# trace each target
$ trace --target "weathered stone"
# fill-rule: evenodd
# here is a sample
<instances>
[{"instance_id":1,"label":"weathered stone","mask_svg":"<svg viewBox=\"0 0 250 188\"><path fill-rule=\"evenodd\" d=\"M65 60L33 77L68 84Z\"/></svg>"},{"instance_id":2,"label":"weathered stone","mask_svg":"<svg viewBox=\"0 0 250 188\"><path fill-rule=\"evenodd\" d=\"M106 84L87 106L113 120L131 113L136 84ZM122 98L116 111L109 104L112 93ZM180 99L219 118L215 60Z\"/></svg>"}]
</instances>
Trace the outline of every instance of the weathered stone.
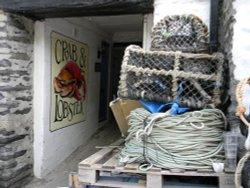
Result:
<instances>
[{"instance_id":1,"label":"weathered stone","mask_svg":"<svg viewBox=\"0 0 250 188\"><path fill-rule=\"evenodd\" d=\"M18 91L29 90L33 88L30 86L25 86L21 84L18 85L13 87L11 86L0 86L0 91Z\"/></svg>"},{"instance_id":2,"label":"weathered stone","mask_svg":"<svg viewBox=\"0 0 250 188\"><path fill-rule=\"evenodd\" d=\"M30 77L27 77L25 76L21 78L25 81L30 81Z\"/></svg>"},{"instance_id":3,"label":"weathered stone","mask_svg":"<svg viewBox=\"0 0 250 188\"><path fill-rule=\"evenodd\" d=\"M7 161L1 161L0 159L0 170L5 169L13 168L17 166L17 161L15 159L11 159Z\"/></svg>"},{"instance_id":4,"label":"weathered stone","mask_svg":"<svg viewBox=\"0 0 250 188\"><path fill-rule=\"evenodd\" d=\"M6 103L0 103L0 107L4 107L13 108L17 108L19 106L19 102L15 101L16 102Z\"/></svg>"},{"instance_id":5,"label":"weathered stone","mask_svg":"<svg viewBox=\"0 0 250 188\"><path fill-rule=\"evenodd\" d=\"M31 164L32 162L31 156L32 146L32 129L31 131L32 123L32 82L33 50L33 43L34 25L33 21L21 16L17 15L0 12L0 48L3 53L0 59L0 101L1 99L0 108L0 115L3 119L7 118L12 120L9 122L2 122L0 126L0 188L21 188L23 184L27 182L32 174ZM18 147L12 147L18 143ZM19 157L20 157L20 160L14 160Z\"/></svg>"},{"instance_id":6,"label":"weathered stone","mask_svg":"<svg viewBox=\"0 0 250 188\"><path fill-rule=\"evenodd\" d=\"M8 83L10 82L11 78L8 76L1 76L1 82Z\"/></svg>"},{"instance_id":7,"label":"weathered stone","mask_svg":"<svg viewBox=\"0 0 250 188\"><path fill-rule=\"evenodd\" d=\"M27 184L28 181L30 181L30 178L29 178L32 174L32 170L31 168L19 174L13 178L8 181L1 181L0 179L0 188L22 188L23 186L23 185Z\"/></svg>"},{"instance_id":8,"label":"weathered stone","mask_svg":"<svg viewBox=\"0 0 250 188\"><path fill-rule=\"evenodd\" d=\"M32 96L24 96L20 97L17 97L16 100L27 101L32 101Z\"/></svg>"},{"instance_id":9,"label":"weathered stone","mask_svg":"<svg viewBox=\"0 0 250 188\"><path fill-rule=\"evenodd\" d=\"M5 43L0 43L0 48L6 48L11 49L11 46L9 44Z\"/></svg>"},{"instance_id":10,"label":"weathered stone","mask_svg":"<svg viewBox=\"0 0 250 188\"><path fill-rule=\"evenodd\" d=\"M28 44L32 43L32 39L27 37L12 36L11 37L9 36L4 36L6 37L0 36L0 40L3 40L14 41Z\"/></svg>"},{"instance_id":11,"label":"weathered stone","mask_svg":"<svg viewBox=\"0 0 250 188\"><path fill-rule=\"evenodd\" d=\"M10 131L8 131L4 129L2 131L0 128L0 134L6 136L7 136L15 134L15 131L14 130ZM0 148L0 152L1 152L3 148Z\"/></svg>"},{"instance_id":12,"label":"weathered stone","mask_svg":"<svg viewBox=\"0 0 250 188\"><path fill-rule=\"evenodd\" d=\"M0 144L6 144L19 140L23 139L26 135L16 135L2 136L0 134ZM1 160L1 156L0 158Z\"/></svg>"},{"instance_id":13,"label":"weathered stone","mask_svg":"<svg viewBox=\"0 0 250 188\"><path fill-rule=\"evenodd\" d=\"M0 32L0 38L4 38L7 37L7 33L5 32Z\"/></svg>"},{"instance_id":14,"label":"weathered stone","mask_svg":"<svg viewBox=\"0 0 250 188\"><path fill-rule=\"evenodd\" d=\"M3 116L4 116L10 113L10 110L8 108L7 110L1 111L0 110L0 115Z\"/></svg>"},{"instance_id":15,"label":"weathered stone","mask_svg":"<svg viewBox=\"0 0 250 188\"><path fill-rule=\"evenodd\" d=\"M18 18L19 17L13 16L15 15L11 15L9 16L7 21L8 25L11 25L15 27L20 30L26 30L25 26L24 25Z\"/></svg>"},{"instance_id":16,"label":"weathered stone","mask_svg":"<svg viewBox=\"0 0 250 188\"><path fill-rule=\"evenodd\" d=\"M0 147L0 153L11 152L13 151L13 148L11 147Z\"/></svg>"},{"instance_id":17,"label":"weathered stone","mask_svg":"<svg viewBox=\"0 0 250 188\"><path fill-rule=\"evenodd\" d=\"M31 167L31 165L29 164L25 164L27 165L19 166L18 166L15 168L3 170L1 174L0 175L0 180L5 181L10 180L14 178L20 174L30 169Z\"/></svg>"},{"instance_id":18,"label":"weathered stone","mask_svg":"<svg viewBox=\"0 0 250 188\"><path fill-rule=\"evenodd\" d=\"M9 60L5 59L1 59L3 60L0 60L0 67L11 67L11 63L12 64Z\"/></svg>"},{"instance_id":19,"label":"weathered stone","mask_svg":"<svg viewBox=\"0 0 250 188\"><path fill-rule=\"evenodd\" d=\"M8 152L0 153L0 160L5 161L7 161L11 159L17 158L24 155L27 151L28 150L19 150L21 151L12 152Z\"/></svg>"},{"instance_id":20,"label":"weathered stone","mask_svg":"<svg viewBox=\"0 0 250 188\"><path fill-rule=\"evenodd\" d=\"M7 21L8 18L7 15L6 15L2 13L0 13L0 21Z\"/></svg>"},{"instance_id":21,"label":"weathered stone","mask_svg":"<svg viewBox=\"0 0 250 188\"><path fill-rule=\"evenodd\" d=\"M228 113L229 111L229 116L228 115L229 120L235 118L231 115L235 113L236 105L235 92L236 86L234 78L234 70L235 68L232 57L232 41L233 37L235 20L234 15L235 15L235 11L233 7L233 1L235 0L228 0L226 1L221 1L220 14L219 35L219 50L223 52L226 60L228 63L228 65L225 70L226 72L226 76L225 80L228 82L226 86L229 90L226 94L230 96L230 105L226 105ZM233 109L234 113L230 113ZM231 124L230 127L234 127Z\"/></svg>"},{"instance_id":22,"label":"weathered stone","mask_svg":"<svg viewBox=\"0 0 250 188\"><path fill-rule=\"evenodd\" d=\"M30 60L30 56L28 54L24 53L13 53L10 58L11 59L27 60Z\"/></svg>"},{"instance_id":23,"label":"weathered stone","mask_svg":"<svg viewBox=\"0 0 250 188\"><path fill-rule=\"evenodd\" d=\"M4 99L5 98L3 94L1 92L0 94L0 100Z\"/></svg>"},{"instance_id":24,"label":"weathered stone","mask_svg":"<svg viewBox=\"0 0 250 188\"><path fill-rule=\"evenodd\" d=\"M27 108L25 108L21 110L17 110L12 113L14 114L26 114L30 112L31 111L31 107Z\"/></svg>"},{"instance_id":25,"label":"weathered stone","mask_svg":"<svg viewBox=\"0 0 250 188\"><path fill-rule=\"evenodd\" d=\"M5 76L16 75L14 74L21 76L25 75L29 75L30 74L26 71L22 70L13 70L8 69L4 70L0 70L0 74L1 76Z\"/></svg>"}]
</instances>

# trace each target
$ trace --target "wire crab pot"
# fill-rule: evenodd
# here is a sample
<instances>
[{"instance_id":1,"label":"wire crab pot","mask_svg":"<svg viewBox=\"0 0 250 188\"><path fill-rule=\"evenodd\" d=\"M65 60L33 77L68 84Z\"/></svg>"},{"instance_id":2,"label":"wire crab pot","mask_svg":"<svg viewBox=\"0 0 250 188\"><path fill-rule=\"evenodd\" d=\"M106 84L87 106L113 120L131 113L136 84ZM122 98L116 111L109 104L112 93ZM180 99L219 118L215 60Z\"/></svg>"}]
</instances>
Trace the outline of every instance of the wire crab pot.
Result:
<instances>
[{"instance_id":1,"label":"wire crab pot","mask_svg":"<svg viewBox=\"0 0 250 188\"><path fill-rule=\"evenodd\" d=\"M120 98L143 99L150 101L162 102L164 103L172 101L178 101L181 106L184 106L196 108L200 108L209 106L218 107L221 103L221 96L223 92L222 84L223 80L223 55L219 53L210 55L208 54L196 54L176 52L156 51L146 51L138 46L131 45L126 48L122 64L121 72L118 90L118 95Z\"/></svg>"},{"instance_id":2,"label":"wire crab pot","mask_svg":"<svg viewBox=\"0 0 250 188\"><path fill-rule=\"evenodd\" d=\"M208 29L206 24L202 22L202 20L196 16L192 15L175 15L173 16L167 16L159 22L153 27L152 35L151 50L176 51L189 52L195 53L208 52Z\"/></svg>"}]
</instances>

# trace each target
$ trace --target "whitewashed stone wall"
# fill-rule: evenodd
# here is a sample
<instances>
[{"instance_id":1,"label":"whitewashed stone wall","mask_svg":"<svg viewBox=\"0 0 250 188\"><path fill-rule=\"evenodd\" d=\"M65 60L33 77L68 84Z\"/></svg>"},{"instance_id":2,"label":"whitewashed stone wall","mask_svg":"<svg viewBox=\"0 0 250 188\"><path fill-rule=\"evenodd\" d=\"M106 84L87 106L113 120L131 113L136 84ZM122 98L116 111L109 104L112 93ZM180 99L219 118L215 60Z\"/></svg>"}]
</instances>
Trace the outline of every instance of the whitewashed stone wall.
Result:
<instances>
[{"instance_id":1,"label":"whitewashed stone wall","mask_svg":"<svg viewBox=\"0 0 250 188\"><path fill-rule=\"evenodd\" d=\"M228 92L230 99L230 105L228 108L228 118L234 121L229 121L231 124L231 126L238 127L237 119L235 115L237 105L235 93L238 82L242 79L250 76L250 25L248 24L250 17L250 2L246 0L228 0L223 2L221 9L219 37L220 46L222 51L223 51L228 62L228 69L229 67L228 76L229 83L228 88L229 88Z\"/></svg>"},{"instance_id":2,"label":"whitewashed stone wall","mask_svg":"<svg viewBox=\"0 0 250 188\"><path fill-rule=\"evenodd\" d=\"M229 103L230 101L230 106L226 105L225 106L227 107L229 123L231 128L236 127L237 119L235 116L236 102L235 94L235 90L237 83L234 77L233 71L234 73L235 66L233 62L232 53L233 43L232 41L234 33L235 17L235 10L233 6L233 0L227 0L220 4L219 31L219 51L223 52L225 57L226 62L225 71L226 69L225 75L225 79L227 82L225 86L224 87L228 97L227 102Z\"/></svg>"},{"instance_id":3,"label":"whitewashed stone wall","mask_svg":"<svg viewBox=\"0 0 250 188\"><path fill-rule=\"evenodd\" d=\"M154 0L154 25L158 22L163 18L168 15L187 14L193 14L199 17L208 25L209 25L210 5L210 0Z\"/></svg>"},{"instance_id":4,"label":"whitewashed stone wall","mask_svg":"<svg viewBox=\"0 0 250 188\"><path fill-rule=\"evenodd\" d=\"M234 76L236 80L240 80L246 77L250 77L250 26L249 22L250 18L250 1L248 0L238 0L234 1L233 6L236 12L235 15L235 19L236 21L234 26L233 45L232 52L233 60L235 67L234 72Z\"/></svg>"},{"instance_id":5,"label":"whitewashed stone wall","mask_svg":"<svg viewBox=\"0 0 250 188\"><path fill-rule=\"evenodd\" d=\"M20 16L7 14L0 11L0 188L9 188L22 187L22 185L32 173L32 165L33 161L32 156L32 129L33 123L32 100L33 96L32 87L33 51L33 22L30 20Z\"/></svg>"}]
</instances>

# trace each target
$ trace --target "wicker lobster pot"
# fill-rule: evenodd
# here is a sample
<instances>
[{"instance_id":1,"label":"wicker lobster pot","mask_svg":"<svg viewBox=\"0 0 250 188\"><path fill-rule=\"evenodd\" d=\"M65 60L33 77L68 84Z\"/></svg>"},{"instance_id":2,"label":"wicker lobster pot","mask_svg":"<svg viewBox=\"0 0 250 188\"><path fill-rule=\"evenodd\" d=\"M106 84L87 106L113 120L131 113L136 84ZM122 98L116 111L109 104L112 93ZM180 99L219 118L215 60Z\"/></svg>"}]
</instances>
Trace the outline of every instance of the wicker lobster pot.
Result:
<instances>
[{"instance_id":1,"label":"wicker lobster pot","mask_svg":"<svg viewBox=\"0 0 250 188\"><path fill-rule=\"evenodd\" d=\"M212 55L204 54L193 54L177 52L153 51L146 51L137 46L131 45L126 48L123 60L118 91L118 95L120 98L143 99L150 101L155 101L164 103L177 100L183 106L198 108L206 107L209 105L218 106L221 102L220 98L222 93L222 88L223 58L222 54L218 53Z\"/></svg>"},{"instance_id":2,"label":"wicker lobster pot","mask_svg":"<svg viewBox=\"0 0 250 188\"><path fill-rule=\"evenodd\" d=\"M159 22L153 27L151 47L151 50L173 51L177 51L197 53L206 52L208 49L208 29L206 25L197 16L191 15L176 15L174 16L167 16Z\"/></svg>"}]
</instances>

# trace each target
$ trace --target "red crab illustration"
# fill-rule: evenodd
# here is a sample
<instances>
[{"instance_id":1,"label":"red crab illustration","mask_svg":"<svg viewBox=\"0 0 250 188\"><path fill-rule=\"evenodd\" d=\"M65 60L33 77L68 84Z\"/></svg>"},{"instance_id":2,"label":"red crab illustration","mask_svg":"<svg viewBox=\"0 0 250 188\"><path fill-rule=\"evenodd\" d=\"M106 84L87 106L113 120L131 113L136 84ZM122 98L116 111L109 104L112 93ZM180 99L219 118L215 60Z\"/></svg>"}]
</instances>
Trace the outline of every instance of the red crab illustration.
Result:
<instances>
[{"instance_id":1,"label":"red crab illustration","mask_svg":"<svg viewBox=\"0 0 250 188\"><path fill-rule=\"evenodd\" d=\"M71 60L67 62L67 63L60 71L58 75L54 79L54 88L55 92L60 94L61 97L73 97L78 100L82 99L81 98L81 97L85 98L86 94L86 84L84 76L84 73L80 68L77 63ZM82 97L81 95L80 91L79 91L82 86L83 91Z\"/></svg>"}]
</instances>

